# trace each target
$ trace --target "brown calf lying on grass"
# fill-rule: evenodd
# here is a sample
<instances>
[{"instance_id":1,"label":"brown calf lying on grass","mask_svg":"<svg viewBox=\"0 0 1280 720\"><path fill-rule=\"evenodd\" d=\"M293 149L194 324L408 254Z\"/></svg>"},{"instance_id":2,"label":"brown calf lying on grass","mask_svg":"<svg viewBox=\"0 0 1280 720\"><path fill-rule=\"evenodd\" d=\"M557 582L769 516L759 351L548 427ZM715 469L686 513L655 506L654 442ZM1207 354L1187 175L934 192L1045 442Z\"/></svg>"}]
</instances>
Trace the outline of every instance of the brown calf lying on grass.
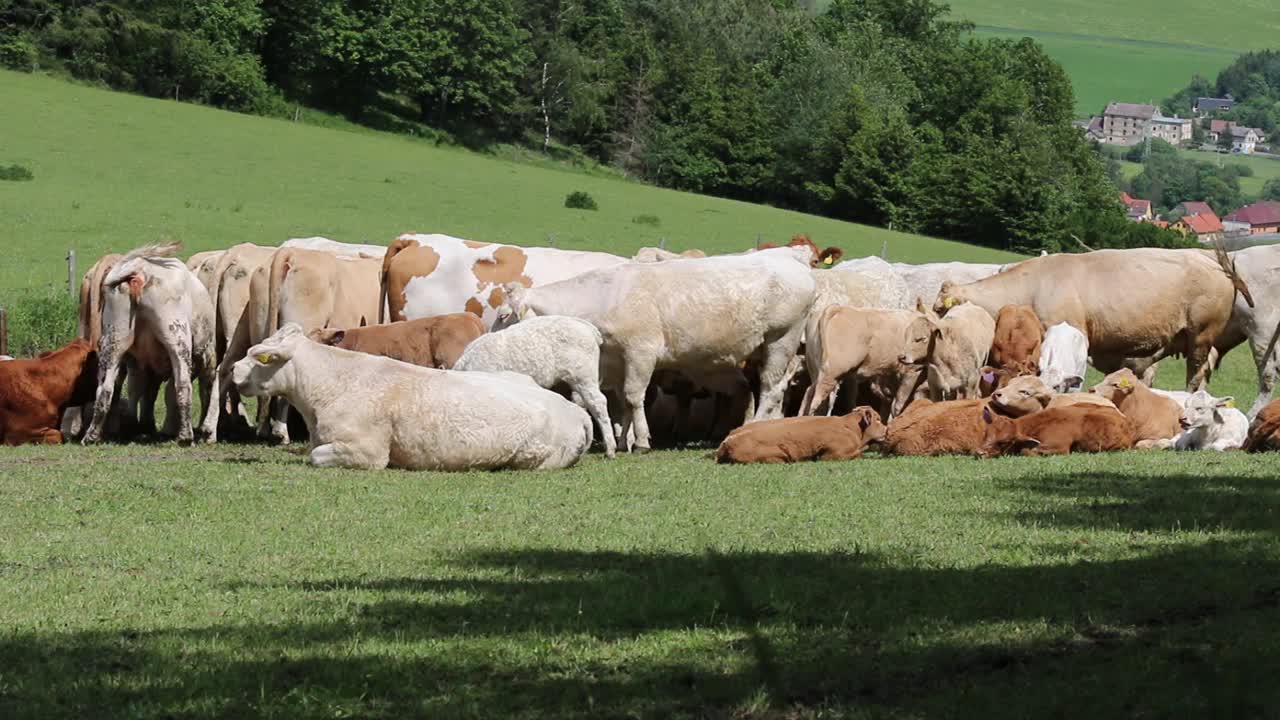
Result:
<instances>
[{"instance_id":1,"label":"brown calf lying on grass","mask_svg":"<svg viewBox=\"0 0 1280 720\"><path fill-rule=\"evenodd\" d=\"M424 367L439 369L451 369L469 343L485 333L485 327L481 319L473 314L463 312L387 324L345 329L322 328L311 331L309 338L323 344L372 355L382 356Z\"/></svg>"},{"instance_id":2,"label":"brown calf lying on grass","mask_svg":"<svg viewBox=\"0 0 1280 720\"><path fill-rule=\"evenodd\" d=\"M1275 400L1265 406L1251 423L1248 435L1242 449L1249 452L1266 452L1280 450L1280 400Z\"/></svg>"},{"instance_id":3,"label":"brown calf lying on grass","mask_svg":"<svg viewBox=\"0 0 1280 720\"><path fill-rule=\"evenodd\" d=\"M982 420L982 412L990 402L981 398L939 402L917 400L910 405L905 413L893 419L889 426L883 449L890 454L910 456L924 456L957 454L972 455L978 448L984 439L985 425Z\"/></svg>"},{"instance_id":4,"label":"brown calf lying on grass","mask_svg":"<svg viewBox=\"0 0 1280 720\"><path fill-rule=\"evenodd\" d=\"M876 410L862 405L847 415L835 417L802 417L773 420L749 424L735 430L722 442L715 456L719 463L787 463L814 460L839 460L859 458L869 443L882 441L886 430Z\"/></svg>"},{"instance_id":5,"label":"brown calf lying on grass","mask_svg":"<svg viewBox=\"0 0 1280 720\"><path fill-rule=\"evenodd\" d=\"M982 417L987 426L984 441L978 455L988 458L1006 454L1037 455L1068 454L1072 452L1101 452L1131 449L1134 445L1134 433L1129 419L1108 408L1089 405L1076 405L1043 410L1014 420L994 413L988 408L983 410Z\"/></svg>"},{"instance_id":6,"label":"brown calf lying on grass","mask_svg":"<svg viewBox=\"0 0 1280 720\"><path fill-rule=\"evenodd\" d=\"M1166 446L1181 433L1182 408L1179 403L1165 396L1153 392L1139 380L1132 370L1121 369L1106 376L1091 392L1110 401L1127 417L1132 421L1135 442L1139 448Z\"/></svg>"},{"instance_id":7,"label":"brown calf lying on grass","mask_svg":"<svg viewBox=\"0 0 1280 720\"><path fill-rule=\"evenodd\" d=\"M64 440L59 429L63 413L67 408L92 402L96 393L98 369L97 354L86 340L78 339L64 347L32 359L16 359L0 363L0 443L11 445L30 443L58 444Z\"/></svg>"}]
</instances>

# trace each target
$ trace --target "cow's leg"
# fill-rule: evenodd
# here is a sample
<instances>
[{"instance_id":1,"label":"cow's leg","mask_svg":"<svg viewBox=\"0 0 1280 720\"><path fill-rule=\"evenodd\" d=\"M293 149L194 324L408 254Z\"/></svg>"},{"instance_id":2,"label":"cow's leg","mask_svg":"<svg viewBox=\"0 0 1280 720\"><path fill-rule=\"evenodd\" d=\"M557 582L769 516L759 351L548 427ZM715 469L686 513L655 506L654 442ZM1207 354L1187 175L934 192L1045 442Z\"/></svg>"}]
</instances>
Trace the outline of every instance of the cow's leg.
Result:
<instances>
[{"instance_id":1,"label":"cow's leg","mask_svg":"<svg viewBox=\"0 0 1280 720\"><path fill-rule=\"evenodd\" d=\"M613 434L613 428L608 411L607 402L597 384L587 381L576 386L574 392L578 397L582 405L592 417L601 433L601 439L605 447L606 457L613 458L616 454L616 441Z\"/></svg>"},{"instance_id":2,"label":"cow's leg","mask_svg":"<svg viewBox=\"0 0 1280 720\"><path fill-rule=\"evenodd\" d=\"M759 378L760 396L753 419L758 421L781 416L783 399L789 379L794 372L793 360L797 352L804 333L804 324L800 323L781 336L766 344L763 349L763 358L759 368Z\"/></svg>"},{"instance_id":3,"label":"cow's leg","mask_svg":"<svg viewBox=\"0 0 1280 720\"><path fill-rule=\"evenodd\" d=\"M176 402L177 421L176 438L179 444L187 445L193 443L194 437L191 420L191 350L186 338L166 338L165 344L172 371L171 384ZM166 430L170 426L166 418Z\"/></svg>"},{"instance_id":4,"label":"cow's leg","mask_svg":"<svg viewBox=\"0 0 1280 720\"><path fill-rule=\"evenodd\" d=\"M1269 345L1269 339L1265 339L1260 343L1255 343L1251 337L1250 344L1258 374L1258 394L1248 413L1248 417L1251 422L1265 406L1270 403L1277 382L1278 368L1277 353Z\"/></svg>"},{"instance_id":5,"label":"cow's leg","mask_svg":"<svg viewBox=\"0 0 1280 720\"><path fill-rule=\"evenodd\" d=\"M635 356L626 357L623 387L623 394L627 407L630 423L634 427L635 435L634 452L648 452L651 448L651 437L644 406L646 393L653 374L655 362L650 358ZM624 419L624 425L628 424Z\"/></svg>"},{"instance_id":6,"label":"cow's leg","mask_svg":"<svg viewBox=\"0 0 1280 720\"><path fill-rule=\"evenodd\" d=\"M339 467L359 469L384 469L389 463L389 444L373 442L373 437L356 442L348 442L336 441L316 446L308 455L308 462L315 467Z\"/></svg>"},{"instance_id":7,"label":"cow's leg","mask_svg":"<svg viewBox=\"0 0 1280 720\"><path fill-rule=\"evenodd\" d=\"M889 416L890 420L902 413L912 400L920 384L922 371L915 371L904 374L901 378L890 409Z\"/></svg>"},{"instance_id":8,"label":"cow's leg","mask_svg":"<svg viewBox=\"0 0 1280 720\"><path fill-rule=\"evenodd\" d=\"M172 380L165 385L165 403L166 413L165 422L161 434L166 437L177 437L180 432L180 419L175 409L178 403L177 396L177 385ZM155 383L159 387L160 381L156 380Z\"/></svg>"},{"instance_id":9,"label":"cow's leg","mask_svg":"<svg viewBox=\"0 0 1280 720\"><path fill-rule=\"evenodd\" d=\"M825 367L819 374L817 379L810 388L812 394L806 415L816 415L823 411L826 403L833 402L840 385L839 378L826 372Z\"/></svg>"},{"instance_id":10,"label":"cow's leg","mask_svg":"<svg viewBox=\"0 0 1280 720\"><path fill-rule=\"evenodd\" d=\"M798 416L806 416L810 414L811 405L815 396L815 384L811 382L806 389L802 399Z\"/></svg>"},{"instance_id":11,"label":"cow's leg","mask_svg":"<svg viewBox=\"0 0 1280 720\"><path fill-rule=\"evenodd\" d=\"M104 424L109 416L111 411L117 387L117 382L123 358L123 349L114 346L105 352L100 352L100 360L98 384L92 421L82 440L82 444L93 444L101 441Z\"/></svg>"},{"instance_id":12,"label":"cow's leg","mask_svg":"<svg viewBox=\"0 0 1280 720\"><path fill-rule=\"evenodd\" d=\"M213 357L206 357L201 366L200 375L202 409L204 417L199 430L204 442L213 443L217 441L217 426L221 408L219 400L220 395L217 368L213 365Z\"/></svg>"},{"instance_id":13,"label":"cow's leg","mask_svg":"<svg viewBox=\"0 0 1280 720\"><path fill-rule=\"evenodd\" d=\"M1212 345L1212 339L1207 339L1201 342L1189 341L1187 351L1187 392L1195 392L1206 387L1212 373L1212 366L1214 351Z\"/></svg>"}]
</instances>

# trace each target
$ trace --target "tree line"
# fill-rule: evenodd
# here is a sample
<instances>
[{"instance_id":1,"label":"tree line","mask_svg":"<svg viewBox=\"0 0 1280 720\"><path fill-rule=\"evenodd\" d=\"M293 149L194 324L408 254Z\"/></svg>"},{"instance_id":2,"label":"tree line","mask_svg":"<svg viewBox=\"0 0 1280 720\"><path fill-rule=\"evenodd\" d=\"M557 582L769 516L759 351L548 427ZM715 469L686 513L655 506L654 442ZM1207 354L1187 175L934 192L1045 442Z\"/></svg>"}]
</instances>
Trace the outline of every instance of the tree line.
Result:
<instances>
[{"instance_id":1,"label":"tree line","mask_svg":"<svg viewBox=\"0 0 1280 720\"><path fill-rule=\"evenodd\" d=\"M435 133L469 145L514 140L550 151L578 151L646 182L1019 251L1079 249L1075 237L1094 247L1177 244L1177 237L1126 223L1103 159L1071 124L1073 90L1062 68L1031 40L978 39L935 0L834 0L819 11L807 0L0 0L0 63L16 68L52 67L111 87L259 114L288 116L294 103L318 107L376 127Z\"/></svg>"}]
</instances>

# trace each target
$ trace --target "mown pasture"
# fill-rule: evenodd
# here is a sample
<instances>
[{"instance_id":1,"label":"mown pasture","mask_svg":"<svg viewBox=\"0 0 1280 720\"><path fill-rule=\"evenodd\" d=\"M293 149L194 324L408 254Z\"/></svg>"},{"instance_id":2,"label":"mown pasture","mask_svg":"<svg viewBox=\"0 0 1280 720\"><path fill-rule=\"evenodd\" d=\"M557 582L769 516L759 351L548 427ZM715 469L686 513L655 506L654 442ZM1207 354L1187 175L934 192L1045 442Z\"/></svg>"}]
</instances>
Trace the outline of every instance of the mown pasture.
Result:
<instances>
[{"instance_id":1,"label":"mown pasture","mask_svg":"<svg viewBox=\"0 0 1280 720\"><path fill-rule=\"evenodd\" d=\"M0 716L8 718L663 717L1180 716L1264 716L1280 704L1274 636L1280 624L1280 506L1273 461L1268 457L1144 452L1038 460L886 459L789 467L721 468L696 449L588 461L566 472L441 474L310 470L297 450L233 444L185 449L164 444L3 448L0 466ZM65 85L45 79L0 73L0 137L0 161L32 165L35 181L0 185L0 302L63 278L62 255L73 246L86 258L165 237L184 239L191 250L310 234L374 241L411 228L530 243L555 232L558 245L628 251L664 235L670 246L725 250L802 231L856 255L879 251L887 239L891 260L999 259L1000 253L741 204L662 191L618 180L509 163L398 138L304 127ZM1237 350L1214 382L1214 391L1252 400L1249 364ZM564 195L584 188L601 203L598 214L563 209ZM658 229L630 222L642 213L661 217ZM1175 363L1166 363L1161 382L1177 386Z\"/></svg>"}]
</instances>

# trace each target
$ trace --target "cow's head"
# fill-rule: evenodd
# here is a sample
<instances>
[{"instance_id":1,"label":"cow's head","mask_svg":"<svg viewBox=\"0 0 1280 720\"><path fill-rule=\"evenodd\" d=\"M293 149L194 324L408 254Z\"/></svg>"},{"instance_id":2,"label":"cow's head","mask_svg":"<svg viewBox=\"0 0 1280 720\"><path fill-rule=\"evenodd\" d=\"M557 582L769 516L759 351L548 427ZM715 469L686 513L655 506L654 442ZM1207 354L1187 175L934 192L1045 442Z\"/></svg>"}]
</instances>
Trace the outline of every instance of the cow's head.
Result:
<instances>
[{"instance_id":1,"label":"cow's head","mask_svg":"<svg viewBox=\"0 0 1280 720\"><path fill-rule=\"evenodd\" d=\"M1073 374L1068 375L1058 368L1051 367L1042 371L1040 375L1041 380L1055 392L1060 393L1067 393L1074 392L1083 386L1083 377Z\"/></svg>"},{"instance_id":2,"label":"cow's head","mask_svg":"<svg viewBox=\"0 0 1280 720\"><path fill-rule=\"evenodd\" d=\"M328 328L317 328L307 333L307 338L322 345L335 346L340 346L345 339L346 335L346 331L342 329Z\"/></svg>"},{"instance_id":3,"label":"cow's head","mask_svg":"<svg viewBox=\"0 0 1280 720\"><path fill-rule=\"evenodd\" d=\"M1108 375L1099 383L1092 388L1091 392L1103 397L1119 407L1123 401L1133 394L1137 387L1142 384L1133 371L1127 368L1123 368Z\"/></svg>"},{"instance_id":4,"label":"cow's head","mask_svg":"<svg viewBox=\"0 0 1280 720\"><path fill-rule=\"evenodd\" d=\"M1233 397L1215 398L1205 391L1201 390L1192 394L1185 403L1180 420L1181 427L1185 430L1207 428L1224 423L1222 411L1228 408L1235 407Z\"/></svg>"},{"instance_id":5,"label":"cow's head","mask_svg":"<svg viewBox=\"0 0 1280 720\"><path fill-rule=\"evenodd\" d=\"M843 256L843 250L834 246L823 249L819 249L817 245L806 234L802 233L796 235L789 241L788 246L793 247L806 247L810 249L812 258L810 263L813 268L823 267L825 268L834 266Z\"/></svg>"},{"instance_id":6,"label":"cow's head","mask_svg":"<svg viewBox=\"0 0 1280 720\"><path fill-rule=\"evenodd\" d=\"M492 330L501 330L535 314L533 310L529 308L526 301L528 288L520 282L510 282L499 285L503 295L503 301L496 309L496 318L493 324Z\"/></svg>"},{"instance_id":7,"label":"cow's head","mask_svg":"<svg viewBox=\"0 0 1280 720\"><path fill-rule=\"evenodd\" d=\"M942 332L938 316L923 306L922 302L918 300L917 305L917 316L906 326L902 340L902 349L899 359L901 365L918 365L927 361L934 351L938 340L941 336Z\"/></svg>"},{"instance_id":8,"label":"cow's head","mask_svg":"<svg viewBox=\"0 0 1280 720\"><path fill-rule=\"evenodd\" d=\"M933 311L939 316L943 316L952 308L965 301L960 295L958 286L953 281L945 281L941 286L933 307Z\"/></svg>"},{"instance_id":9,"label":"cow's head","mask_svg":"<svg viewBox=\"0 0 1280 720\"><path fill-rule=\"evenodd\" d=\"M233 364L233 381L240 394L261 397L269 397L287 393L292 386L291 362L300 344L309 342L298 323L289 323L261 343L250 348L246 357Z\"/></svg>"},{"instance_id":10,"label":"cow's head","mask_svg":"<svg viewBox=\"0 0 1280 720\"><path fill-rule=\"evenodd\" d=\"M1040 378L1032 375L1024 375L1013 378L1003 387L995 391L991 396L992 405L1008 416L1018 417L1043 410L1053 398L1053 391Z\"/></svg>"},{"instance_id":11,"label":"cow's head","mask_svg":"<svg viewBox=\"0 0 1280 720\"><path fill-rule=\"evenodd\" d=\"M1019 432L1017 425L1014 421L995 412L988 406L983 406L982 417L985 424L984 439L977 453L980 457L991 458L1006 454L1017 453L1039 446L1039 441Z\"/></svg>"},{"instance_id":12,"label":"cow's head","mask_svg":"<svg viewBox=\"0 0 1280 720\"><path fill-rule=\"evenodd\" d=\"M885 440L887 433L887 427L883 422L879 413L870 406L858 406L847 416L855 422L861 433L863 444L881 443Z\"/></svg>"}]
</instances>

